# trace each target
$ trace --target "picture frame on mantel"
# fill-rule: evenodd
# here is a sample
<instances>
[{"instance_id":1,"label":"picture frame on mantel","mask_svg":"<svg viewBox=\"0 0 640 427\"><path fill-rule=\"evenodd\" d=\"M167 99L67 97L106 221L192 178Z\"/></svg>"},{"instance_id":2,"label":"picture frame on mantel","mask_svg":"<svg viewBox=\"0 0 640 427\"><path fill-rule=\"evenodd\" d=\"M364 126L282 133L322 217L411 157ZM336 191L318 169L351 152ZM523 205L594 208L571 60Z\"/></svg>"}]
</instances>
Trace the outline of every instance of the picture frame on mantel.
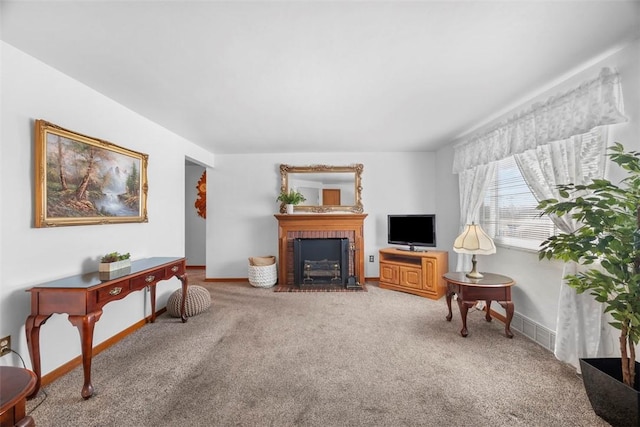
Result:
<instances>
[{"instance_id":1,"label":"picture frame on mantel","mask_svg":"<svg viewBox=\"0 0 640 427\"><path fill-rule=\"evenodd\" d=\"M47 227L140 222L148 222L147 207L148 182L147 177L148 155L119 146L110 142L84 135L61 127L38 118L35 122L35 227L40 228Z\"/></svg>"}]
</instances>

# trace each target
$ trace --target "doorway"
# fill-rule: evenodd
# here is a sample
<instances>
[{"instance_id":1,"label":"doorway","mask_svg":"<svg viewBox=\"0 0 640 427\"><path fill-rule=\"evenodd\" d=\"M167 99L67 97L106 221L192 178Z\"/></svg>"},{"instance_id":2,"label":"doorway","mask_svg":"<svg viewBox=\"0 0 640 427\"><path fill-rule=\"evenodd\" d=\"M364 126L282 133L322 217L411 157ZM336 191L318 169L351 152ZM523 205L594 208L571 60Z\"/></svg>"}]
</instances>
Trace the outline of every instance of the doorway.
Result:
<instances>
[{"instance_id":1,"label":"doorway","mask_svg":"<svg viewBox=\"0 0 640 427\"><path fill-rule=\"evenodd\" d=\"M185 255L187 259L187 266L204 269L206 265L206 221L205 217L199 215L199 211L196 207L196 201L199 200L198 188L202 178L206 171L206 167L188 159L185 159ZM204 210L206 213L206 205Z\"/></svg>"}]
</instances>

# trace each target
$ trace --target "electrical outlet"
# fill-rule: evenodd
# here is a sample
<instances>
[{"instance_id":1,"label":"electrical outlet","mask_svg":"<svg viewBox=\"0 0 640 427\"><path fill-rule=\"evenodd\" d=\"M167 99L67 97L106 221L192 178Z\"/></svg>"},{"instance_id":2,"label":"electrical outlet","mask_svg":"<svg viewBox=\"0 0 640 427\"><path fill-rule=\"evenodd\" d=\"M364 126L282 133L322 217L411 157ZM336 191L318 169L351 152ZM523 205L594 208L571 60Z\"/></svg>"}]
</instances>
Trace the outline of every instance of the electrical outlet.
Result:
<instances>
[{"instance_id":1,"label":"electrical outlet","mask_svg":"<svg viewBox=\"0 0 640 427\"><path fill-rule=\"evenodd\" d=\"M374 262L374 255L370 255L369 258L369 262Z\"/></svg>"},{"instance_id":2,"label":"electrical outlet","mask_svg":"<svg viewBox=\"0 0 640 427\"><path fill-rule=\"evenodd\" d=\"M0 339L0 356L3 356L10 353L11 351L11 337L9 336L3 337L5 338Z\"/></svg>"}]
</instances>

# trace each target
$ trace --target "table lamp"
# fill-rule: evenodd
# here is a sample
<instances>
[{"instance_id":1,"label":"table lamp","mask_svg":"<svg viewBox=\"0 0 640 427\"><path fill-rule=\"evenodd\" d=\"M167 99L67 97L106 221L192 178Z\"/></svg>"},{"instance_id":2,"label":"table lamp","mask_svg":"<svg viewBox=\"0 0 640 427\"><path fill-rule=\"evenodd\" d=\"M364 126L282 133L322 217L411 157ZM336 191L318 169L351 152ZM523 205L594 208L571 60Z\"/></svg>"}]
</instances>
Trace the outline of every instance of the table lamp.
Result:
<instances>
[{"instance_id":1,"label":"table lamp","mask_svg":"<svg viewBox=\"0 0 640 427\"><path fill-rule=\"evenodd\" d=\"M484 277L482 274L477 271L477 265L476 254L487 255L497 252L493 241L478 224L473 223L465 225L463 232L454 240L453 249L456 253L468 254L472 254L472 262L473 268L466 276L473 279L480 279Z\"/></svg>"}]
</instances>

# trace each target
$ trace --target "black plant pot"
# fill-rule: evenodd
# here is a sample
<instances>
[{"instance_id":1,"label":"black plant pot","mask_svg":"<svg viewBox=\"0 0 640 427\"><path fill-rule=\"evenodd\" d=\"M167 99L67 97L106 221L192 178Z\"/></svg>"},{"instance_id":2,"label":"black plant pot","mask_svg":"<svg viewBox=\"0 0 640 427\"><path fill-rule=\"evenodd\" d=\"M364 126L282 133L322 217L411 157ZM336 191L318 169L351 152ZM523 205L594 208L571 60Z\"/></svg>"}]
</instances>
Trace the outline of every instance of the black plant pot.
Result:
<instances>
[{"instance_id":1,"label":"black plant pot","mask_svg":"<svg viewBox=\"0 0 640 427\"><path fill-rule=\"evenodd\" d=\"M588 358L580 359L580 363L584 386L594 412L614 427L640 426L640 392L636 389L629 387L622 382L621 358ZM636 362L635 367L636 371L635 386L639 387L640 369L640 363Z\"/></svg>"}]
</instances>

